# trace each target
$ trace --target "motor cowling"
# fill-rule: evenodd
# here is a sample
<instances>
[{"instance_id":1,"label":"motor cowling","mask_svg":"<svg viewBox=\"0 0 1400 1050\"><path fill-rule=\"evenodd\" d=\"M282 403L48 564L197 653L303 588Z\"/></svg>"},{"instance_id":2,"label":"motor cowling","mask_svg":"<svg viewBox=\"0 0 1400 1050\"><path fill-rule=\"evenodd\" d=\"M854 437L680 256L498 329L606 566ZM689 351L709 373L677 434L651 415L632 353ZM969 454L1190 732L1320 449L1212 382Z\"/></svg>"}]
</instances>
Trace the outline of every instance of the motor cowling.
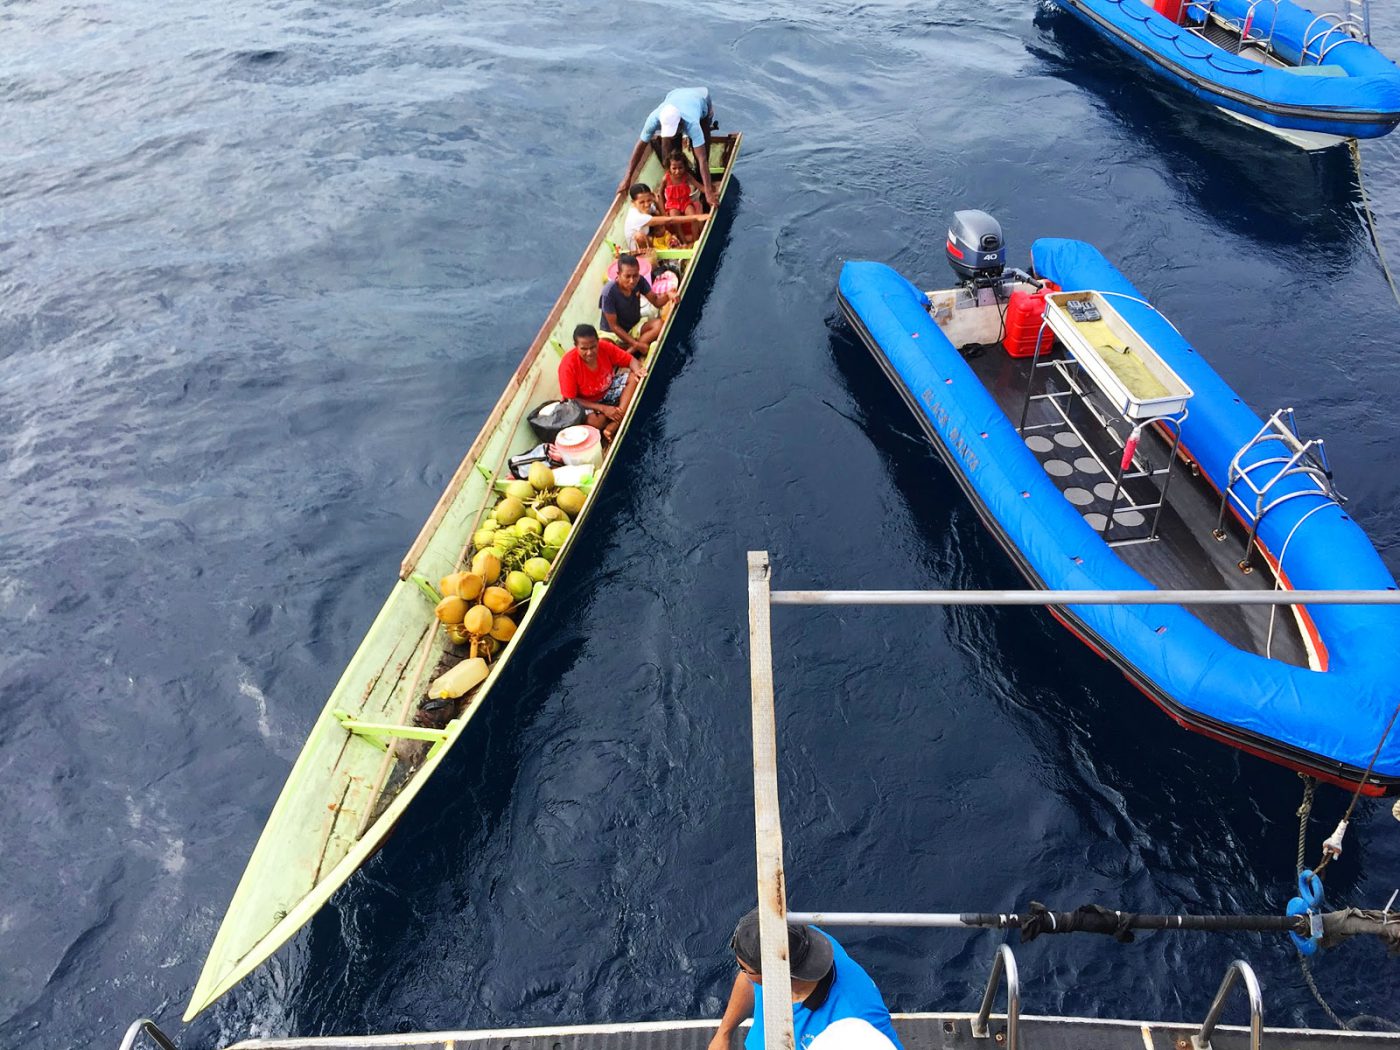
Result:
<instances>
[{"instance_id":1,"label":"motor cowling","mask_svg":"<svg viewBox=\"0 0 1400 1050\"><path fill-rule=\"evenodd\" d=\"M946 253L949 264L962 282L968 283L1000 277L1005 268L1005 247L1000 224L989 214L980 210L960 210L955 212L948 233Z\"/></svg>"}]
</instances>

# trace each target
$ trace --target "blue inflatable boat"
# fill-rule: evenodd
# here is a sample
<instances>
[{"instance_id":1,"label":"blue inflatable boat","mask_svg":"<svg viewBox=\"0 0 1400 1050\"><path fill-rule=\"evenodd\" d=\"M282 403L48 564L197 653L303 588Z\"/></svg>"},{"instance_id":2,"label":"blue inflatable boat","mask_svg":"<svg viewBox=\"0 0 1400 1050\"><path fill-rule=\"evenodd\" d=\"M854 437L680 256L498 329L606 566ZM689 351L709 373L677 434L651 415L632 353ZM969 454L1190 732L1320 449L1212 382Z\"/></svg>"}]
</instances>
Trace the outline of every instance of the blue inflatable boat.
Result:
<instances>
[{"instance_id":1,"label":"blue inflatable boat","mask_svg":"<svg viewBox=\"0 0 1400 1050\"><path fill-rule=\"evenodd\" d=\"M1288 0L1054 0L1058 4L1108 38L1117 47L1167 79L1240 120L1264 128L1308 149L1325 148L1349 138L1372 138L1386 134L1400 122L1400 69L1369 43L1369 15L1365 0L1337 0L1344 14L1317 14Z\"/></svg>"},{"instance_id":2,"label":"blue inflatable boat","mask_svg":"<svg viewBox=\"0 0 1400 1050\"><path fill-rule=\"evenodd\" d=\"M1031 274L1001 273L1000 228L982 212L959 212L956 221L983 220L983 257L961 264L977 253L979 236L950 237L950 261L965 280L955 288L927 293L881 263L851 261L841 270L838 293L844 315L894 384L991 531L1034 586L1049 589L1396 589L1396 583L1366 536L1340 505L1320 443L1300 437L1290 408L1261 420L1095 247L1071 240L1045 239L1033 244ZM1400 793L1400 732L1385 736L1400 697L1400 606L1229 606L1079 606L1051 610L1075 635L1108 660L1181 725L1321 780L1378 795Z\"/></svg>"}]
</instances>

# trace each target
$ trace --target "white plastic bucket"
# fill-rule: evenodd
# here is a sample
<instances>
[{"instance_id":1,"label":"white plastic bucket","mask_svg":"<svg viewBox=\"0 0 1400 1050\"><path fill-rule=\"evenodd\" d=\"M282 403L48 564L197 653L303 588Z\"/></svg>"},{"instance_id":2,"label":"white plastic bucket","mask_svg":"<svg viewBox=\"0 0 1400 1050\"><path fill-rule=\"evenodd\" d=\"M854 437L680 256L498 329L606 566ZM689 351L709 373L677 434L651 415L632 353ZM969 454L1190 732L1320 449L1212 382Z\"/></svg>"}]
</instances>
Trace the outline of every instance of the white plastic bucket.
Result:
<instances>
[{"instance_id":1,"label":"white plastic bucket","mask_svg":"<svg viewBox=\"0 0 1400 1050\"><path fill-rule=\"evenodd\" d=\"M567 466L588 465L596 467L601 464L602 454L601 436L599 430L589 425L579 425L566 428L557 435L554 444L559 459Z\"/></svg>"}]
</instances>

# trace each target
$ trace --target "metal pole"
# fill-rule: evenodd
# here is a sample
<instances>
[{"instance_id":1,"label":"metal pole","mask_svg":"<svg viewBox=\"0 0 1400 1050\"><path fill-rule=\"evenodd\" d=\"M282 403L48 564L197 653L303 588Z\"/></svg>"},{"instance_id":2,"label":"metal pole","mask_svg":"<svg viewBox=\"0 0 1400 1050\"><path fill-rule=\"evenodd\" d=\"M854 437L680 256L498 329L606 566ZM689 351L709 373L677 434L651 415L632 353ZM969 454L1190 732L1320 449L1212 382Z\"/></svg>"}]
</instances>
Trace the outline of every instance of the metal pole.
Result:
<instances>
[{"instance_id":1,"label":"metal pole","mask_svg":"<svg viewBox=\"0 0 1400 1050\"><path fill-rule=\"evenodd\" d=\"M770 563L767 552L749 551L748 560L749 625L754 796L757 867L757 894L760 924L764 1041L766 1050L794 1050L793 1007L790 976L780 814L778 797L776 733L772 668L769 596Z\"/></svg>"},{"instance_id":2,"label":"metal pole","mask_svg":"<svg viewBox=\"0 0 1400 1050\"><path fill-rule=\"evenodd\" d=\"M993 913L989 912L935 913L788 912L788 920L795 923L838 926L968 929L1021 929L1039 920L1043 928L1035 935L1080 932L1103 934L1116 932L1119 922L1124 920L1124 928L1134 930L1194 930L1199 931L1306 932L1309 923L1305 916L1273 915L1191 915L1151 914L1115 911L1088 920L1071 911L1050 911L1042 914ZM1383 933L1385 926L1363 921L1356 924L1358 933Z\"/></svg>"},{"instance_id":3,"label":"metal pole","mask_svg":"<svg viewBox=\"0 0 1400 1050\"><path fill-rule=\"evenodd\" d=\"M1257 591L1203 590L773 590L768 597L773 605L968 605L1001 606L1124 605L1132 606L1167 605L1400 605L1400 589L1376 590L1279 590Z\"/></svg>"},{"instance_id":4,"label":"metal pole","mask_svg":"<svg viewBox=\"0 0 1400 1050\"><path fill-rule=\"evenodd\" d=\"M961 913L859 913L837 912L788 912L788 920L794 923L839 926L886 926L967 929L969 925ZM1007 916L1019 924L1018 918L1014 914Z\"/></svg>"}]
</instances>

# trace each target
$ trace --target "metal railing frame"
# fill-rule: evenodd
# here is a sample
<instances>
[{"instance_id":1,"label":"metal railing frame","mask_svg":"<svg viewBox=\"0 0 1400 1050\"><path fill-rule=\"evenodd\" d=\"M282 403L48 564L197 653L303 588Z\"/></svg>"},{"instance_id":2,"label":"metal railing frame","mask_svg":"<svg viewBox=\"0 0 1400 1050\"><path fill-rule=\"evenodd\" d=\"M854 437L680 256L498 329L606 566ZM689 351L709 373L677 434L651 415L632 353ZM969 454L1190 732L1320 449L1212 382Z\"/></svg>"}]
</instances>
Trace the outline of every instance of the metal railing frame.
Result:
<instances>
[{"instance_id":1,"label":"metal railing frame","mask_svg":"<svg viewBox=\"0 0 1400 1050\"><path fill-rule=\"evenodd\" d=\"M178 1050L176 1045L159 1027L154 1021L148 1018L140 1018L133 1022L128 1028L120 1045L120 1050L133 1050L139 1038L144 1034L162 1050Z\"/></svg>"},{"instance_id":2,"label":"metal railing frame","mask_svg":"<svg viewBox=\"0 0 1400 1050\"><path fill-rule=\"evenodd\" d=\"M1008 944L1000 944L995 955L991 974L978 1013L972 1023L971 1034L976 1040L990 1037L989 1022L996 993L1004 975L1007 997L1005 1050L1016 1050L1018 1042L1020 1007L1019 974L1013 952Z\"/></svg>"},{"instance_id":3,"label":"metal railing frame","mask_svg":"<svg viewBox=\"0 0 1400 1050\"><path fill-rule=\"evenodd\" d=\"M1263 1024L1262 994L1256 975L1247 962L1237 958L1230 965L1199 1032L1191 1037L1192 1050L1212 1050L1210 1038L1222 1014L1229 993L1238 979L1243 979L1249 1004L1250 1014L1250 1050L1260 1050Z\"/></svg>"},{"instance_id":4,"label":"metal railing frame","mask_svg":"<svg viewBox=\"0 0 1400 1050\"><path fill-rule=\"evenodd\" d=\"M884 913L788 913L777 780L777 756L770 613L773 605L988 605L1013 606L1110 605L1284 605L1313 604L1400 605L1400 590L1219 591L1117 590L920 590L890 591L772 590L770 557L766 551L748 551L747 560L756 859L762 959L765 1050L795 1050L786 923L822 921L855 925L966 926L952 914ZM1000 945L972 1034L985 1039L994 996L1003 977L1007 986L1007 1050L1016 1050L1020 1007L1019 975L1009 946ZM1209 1050L1209 1040L1234 982L1242 976L1251 1000L1251 1050L1259 1050L1262 1010L1257 981L1245 961L1234 962L1193 1045L1194 1050Z\"/></svg>"}]
</instances>

